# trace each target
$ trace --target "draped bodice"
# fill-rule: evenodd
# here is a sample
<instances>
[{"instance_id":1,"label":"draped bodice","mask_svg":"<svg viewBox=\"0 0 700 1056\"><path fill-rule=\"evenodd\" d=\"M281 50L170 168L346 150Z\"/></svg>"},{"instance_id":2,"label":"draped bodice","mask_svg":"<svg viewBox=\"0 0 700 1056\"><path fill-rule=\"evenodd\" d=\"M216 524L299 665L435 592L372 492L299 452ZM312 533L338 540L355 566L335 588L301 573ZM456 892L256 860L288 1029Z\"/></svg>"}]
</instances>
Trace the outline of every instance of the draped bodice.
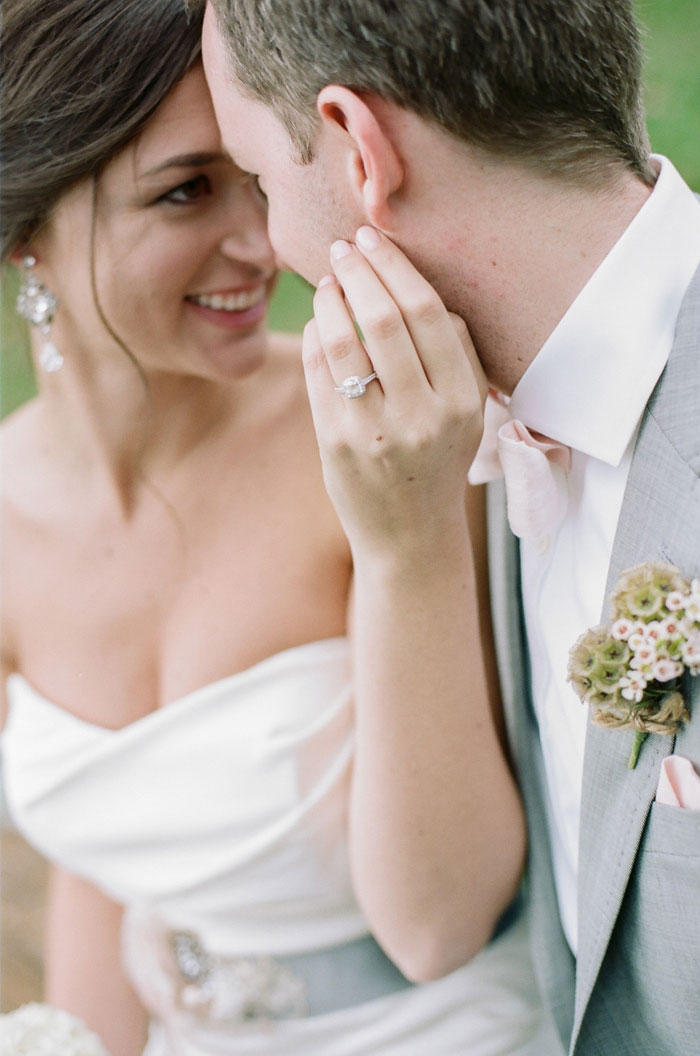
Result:
<instances>
[{"instance_id":1,"label":"draped bodice","mask_svg":"<svg viewBox=\"0 0 700 1056\"><path fill-rule=\"evenodd\" d=\"M269 657L253 667L197 690L115 731L79 719L41 694L18 674L8 680L10 711L3 742L6 795L15 823L46 856L96 883L120 902L146 905L173 927L194 929L212 951L285 954L342 943L366 932L351 889L347 857L347 794L353 747L350 652L346 638L333 638L303 645Z\"/></svg>"},{"instance_id":2,"label":"draped bodice","mask_svg":"<svg viewBox=\"0 0 700 1056\"><path fill-rule=\"evenodd\" d=\"M558 1050L535 994L524 917L464 967L433 984L388 990L363 918L352 891L348 849L347 816L354 736L350 647L345 638L333 638L303 645L269 657L251 668L200 689L115 731L96 726L43 695L19 674L8 679L9 719L3 738L3 766L8 805L18 827L46 857L94 883L126 906L123 953L126 972L152 1018L146 1056L416 1056L432 1051L448 1056L549 1056ZM313 979L341 995L329 1012L272 1020L232 1017L231 1006L241 999L290 1000L289 985L310 987ZM184 976L198 946L207 952L207 980L193 989ZM172 939L177 936L188 945L185 963L174 966ZM359 950L358 969L346 970Z\"/></svg>"}]
</instances>

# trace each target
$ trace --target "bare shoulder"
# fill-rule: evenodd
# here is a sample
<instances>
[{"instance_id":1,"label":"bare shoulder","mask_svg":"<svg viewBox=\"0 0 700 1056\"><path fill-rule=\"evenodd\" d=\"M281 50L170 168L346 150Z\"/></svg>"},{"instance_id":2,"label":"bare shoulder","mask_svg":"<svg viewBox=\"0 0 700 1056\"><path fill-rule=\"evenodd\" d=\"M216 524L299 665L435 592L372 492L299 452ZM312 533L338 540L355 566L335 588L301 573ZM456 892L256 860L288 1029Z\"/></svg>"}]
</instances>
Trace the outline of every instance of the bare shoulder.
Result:
<instances>
[{"instance_id":1,"label":"bare shoulder","mask_svg":"<svg viewBox=\"0 0 700 1056\"><path fill-rule=\"evenodd\" d=\"M27 493L38 473L39 457L38 401L34 398L9 415L0 425L0 493L3 503L18 503L22 495Z\"/></svg>"},{"instance_id":2,"label":"bare shoulder","mask_svg":"<svg viewBox=\"0 0 700 1056\"><path fill-rule=\"evenodd\" d=\"M312 429L311 413L306 386L302 360L302 343L300 334L272 333L269 338L268 351L267 377L265 382L279 395L281 401L275 404L285 414L292 414L300 426L303 421Z\"/></svg>"},{"instance_id":3,"label":"bare shoulder","mask_svg":"<svg viewBox=\"0 0 700 1056\"><path fill-rule=\"evenodd\" d=\"M274 332L269 335L269 358L272 369L295 390L300 386L305 387L302 360L302 340L300 335L278 332Z\"/></svg>"},{"instance_id":4,"label":"bare shoulder","mask_svg":"<svg viewBox=\"0 0 700 1056\"><path fill-rule=\"evenodd\" d=\"M34 398L25 403L8 415L0 424L0 444L3 450L17 439L23 438L27 430L33 430L37 413L38 401Z\"/></svg>"},{"instance_id":5,"label":"bare shoulder","mask_svg":"<svg viewBox=\"0 0 700 1056\"><path fill-rule=\"evenodd\" d=\"M302 340L301 335L293 333L277 332L271 332L269 336L269 343L271 351L276 355L294 362L301 368L301 358Z\"/></svg>"},{"instance_id":6,"label":"bare shoulder","mask_svg":"<svg viewBox=\"0 0 700 1056\"><path fill-rule=\"evenodd\" d=\"M5 680L9 674L17 669L14 626L14 588L17 568L24 558L18 551L26 535L26 517L23 512L28 505L28 496L32 490L40 491L38 480L34 484L33 452L36 444L34 423L36 415L35 401L30 401L7 417L0 425L0 579L3 585L0 612L0 726L4 725L6 710Z\"/></svg>"},{"instance_id":7,"label":"bare shoulder","mask_svg":"<svg viewBox=\"0 0 700 1056\"><path fill-rule=\"evenodd\" d=\"M278 395L270 425L275 435L279 464L284 465L290 481L294 481L295 495L305 495L304 504L307 516L312 509L316 526L325 525L327 531L338 538L343 549L346 545L345 538L325 488L317 439L306 384L302 360L302 335L279 333L272 333L269 340L269 383Z\"/></svg>"},{"instance_id":8,"label":"bare shoulder","mask_svg":"<svg viewBox=\"0 0 700 1056\"><path fill-rule=\"evenodd\" d=\"M29 401L6 418L0 425L0 581L2 585L2 604L0 610L3 663L12 670L13 624L17 604L26 592L26 583L32 582L36 550L46 545L47 528L56 505L55 497L58 491L51 469L51 450L45 439L40 401L36 398Z\"/></svg>"}]
</instances>

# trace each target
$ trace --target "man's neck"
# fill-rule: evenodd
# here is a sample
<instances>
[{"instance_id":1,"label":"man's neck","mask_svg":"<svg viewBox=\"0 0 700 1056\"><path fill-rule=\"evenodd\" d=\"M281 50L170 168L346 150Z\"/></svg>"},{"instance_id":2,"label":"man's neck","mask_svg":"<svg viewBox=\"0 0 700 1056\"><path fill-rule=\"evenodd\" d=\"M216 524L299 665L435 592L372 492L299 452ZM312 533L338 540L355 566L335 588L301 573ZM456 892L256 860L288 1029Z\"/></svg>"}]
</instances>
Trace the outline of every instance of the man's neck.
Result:
<instances>
[{"instance_id":1,"label":"man's neck","mask_svg":"<svg viewBox=\"0 0 700 1056\"><path fill-rule=\"evenodd\" d=\"M592 189L541 176L508 162L483 156L483 152L465 153L462 147L446 149L441 168L431 165L433 180L423 185L425 222L421 244L410 248L410 256L439 291L449 309L464 317L490 382L509 394L565 313L647 199L652 190L630 172L618 175L602 188ZM442 173L439 181L434 180L435 171Z\"/></svg>"}]
</instances>

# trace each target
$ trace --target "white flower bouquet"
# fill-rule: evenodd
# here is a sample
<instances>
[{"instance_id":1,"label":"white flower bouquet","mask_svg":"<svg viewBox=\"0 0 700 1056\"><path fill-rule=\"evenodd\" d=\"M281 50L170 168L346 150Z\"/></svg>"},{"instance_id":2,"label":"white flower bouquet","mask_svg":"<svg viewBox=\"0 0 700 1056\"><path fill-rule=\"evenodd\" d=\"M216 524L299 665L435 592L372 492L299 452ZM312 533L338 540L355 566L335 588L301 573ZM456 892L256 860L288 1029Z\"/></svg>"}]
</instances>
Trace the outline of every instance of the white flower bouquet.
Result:
<instances>
[{"instance_id":1,"label":"white flower bouquet","mask_svg":"<svg viewBox=\"0 0 700 1056\"><path fill-rule=\"evenodd\" d=\"M0 1016L0 1056L110 1056L98 1036L72 1015L44 1004L30 1003L10 1013Z\"/></svg>"}]
</instances>

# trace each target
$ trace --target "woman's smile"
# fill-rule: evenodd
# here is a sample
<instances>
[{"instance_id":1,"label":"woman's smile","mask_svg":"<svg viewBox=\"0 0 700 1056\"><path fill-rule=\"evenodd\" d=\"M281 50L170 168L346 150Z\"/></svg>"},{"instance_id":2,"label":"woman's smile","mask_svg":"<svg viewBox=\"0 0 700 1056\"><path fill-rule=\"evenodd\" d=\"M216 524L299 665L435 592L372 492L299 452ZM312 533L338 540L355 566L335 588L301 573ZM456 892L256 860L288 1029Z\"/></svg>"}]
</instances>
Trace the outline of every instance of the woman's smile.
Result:
<instances>
[{"instance_id":1,"label":"woman's smile","mask_svg":"<svg viewBox=\"0 0 700 1056\"><path fill-rule=\"evenodd\" d=\"M188 305L202 317L215 325L225 329L249 328L263 321L266 314L269 290L267 284L259 283L245 289L226 290L188 295L185 299Z\"/></svg>"}]
</instances>

